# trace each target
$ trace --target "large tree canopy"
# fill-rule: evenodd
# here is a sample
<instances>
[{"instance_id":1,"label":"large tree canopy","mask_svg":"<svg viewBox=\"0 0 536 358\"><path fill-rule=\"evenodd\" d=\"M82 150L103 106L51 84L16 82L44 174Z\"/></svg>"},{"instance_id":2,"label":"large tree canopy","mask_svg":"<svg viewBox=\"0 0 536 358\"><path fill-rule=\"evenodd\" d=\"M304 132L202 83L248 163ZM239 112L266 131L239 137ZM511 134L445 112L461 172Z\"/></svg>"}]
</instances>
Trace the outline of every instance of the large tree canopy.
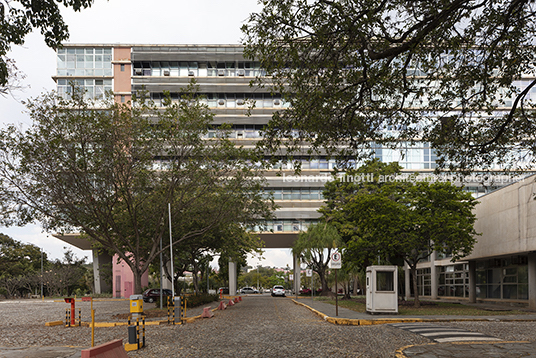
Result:
<instances>
[{"instance_id":1,"label":"large tree canopy","mask_svg":"<svg viewBox=\"0 0 536 358\"><path fill-rule=\"evenodd\" d=\"M93 4L94 0L0 0L0 93L7 84L10 76L6 56L12 45L20 45L24 44L25 36L34 29L39 29L44 38L47 45L54 49L58 48L68 37L68 28L63 19L60 12L59 3L76 11L89 7Z\"/></svg>"},{"instance_id":2,"label":"large tree canopy","mask_svg":"<svg viewBox=\"0 0 536 358\"><path fill-rule=\"evenodd\" d=\"M263 0L263 11L252 15L243 29L245 35L246 55L260 60L268 75L263 81L290 102L292 108L276 113L264 134L263 149L275 152L284 147L290 152L297 152L305 142L312 144L310 154L327 149L329 153L369 156L371 147L376 143L394 147L415 140L431 143L439 152L439 165L446 167L468 168L472 167L489 168L498 163L504 167L534 165L536 123L533 110L536 94L534 38L536 34L536 3L531 0L337 0Z\"/></svg>"},{"instance_id":3,"label":"large tree canopy","mask_svg":"<svg viewBox=\"0 0 536 358\"><path fill-rule=\"evenodd\" d=\"M202 235L215 227L239 224L242 229L270 217L274 203L263 199L261 173L250 164L256 159L247 151L237 146L227 139L224 129L217 138L203 139L212 123L213 116L207 107L196 100L195 90L192 85L177 104L166 99L164 108L157 108L143 100L143 96L130 107L113 103L95 108L96 104L85 100L76 90L72 99L65 100L50 94L30 102L28 108L34 123L27 131L11 126L0 132L0 153L3 164L0 168L2 218L4 224L23 224L31 220L38 220L49 231L79 231L93 242L118 255L131 267L135 278L135 292L141 292L141 275L159 253L160 238L168 236L168 203L171 208L174 244Z\"/></svg>"},{"instance_id":4,"label":"large tree canopy","mask_svg":"<svg viewBox=\"0 0 536 358\"><path fill-rule=\"evenodd\" d=\"M470 254L476 239L476 232L473 227L476 218L472 211L476 202L468 192L447 182L439 182L431 183L423 181L396 180L396 176L391 176L397 165L380 163L376 160L367 163L356 172L351 171L347 174L372 173L371 181L347 183L339 179L327 184L325 192L326 205L320 209L326 220L330 220L339 230L346 244L345 259L366 265L379 255L392 263L398 258L404 260L408 265L413 276L413 283L416 305L419 305L416 270L420 260L428 258L433 251L451 256L452 262Z\"/></svg>"}]
</instances>

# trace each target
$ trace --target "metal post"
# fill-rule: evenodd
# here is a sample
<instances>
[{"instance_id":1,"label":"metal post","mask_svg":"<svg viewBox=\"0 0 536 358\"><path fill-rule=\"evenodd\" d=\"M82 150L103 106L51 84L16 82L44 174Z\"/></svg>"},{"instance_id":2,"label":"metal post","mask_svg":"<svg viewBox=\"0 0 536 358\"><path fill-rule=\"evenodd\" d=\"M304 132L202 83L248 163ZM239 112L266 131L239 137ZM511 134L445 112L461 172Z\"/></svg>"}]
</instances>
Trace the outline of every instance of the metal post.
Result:
<instances>
[{"instance_id":1,"label":"metal post","mask_svg":"<svg viewBox=\"0 0 536 358\"><path fill-rule=\"evenodd\" d=\"M79 314L78 325L81 326L81 310L79 307L79 313L78 311Z\"/></svg>"},{"instance_id":2,"label":"metal post","mask_svg":"<svg viewBox=\"0 0 536 358\"><path fill-rule=\"evenodd\" d=\"M41 249L41 278L40 282L41 290L41 296L42 300L44 298L43 293L43 249Z\"/></svg>"},{"instance_id":3,"label":"metal post","mask_svg":"<svg viewBox=\"0 0 536 358\"><path fill-rule=\"evenodd\" d=\"M337 272L339 270L335 269L335 279L336 283L335 288L336 304L336 315L338 318L338 289Z\"/></svg>"},{"instance_id":4,"label":"metal post","mask_svg":"<svg viewBox=\"0 0 536 358\"><path fill-rule=\"evenodd\" d=\"M160 309L164 308L163 307L163 301L162 303L163 297L163 268L162 249L162 236L160 239L160 252L159 256L160 260Z\"/></svg>"},{"instance_id":5,"label":"metal post","mask_svg":"<svg viewBox=\"0 0 536 358\"><path fill-rule=\"evenodd\" d=\"M140 349L140 345L139 328L139 317L137 317L136 320L136 335L137 345L138 349Z\"/></svg>"},{"instance_id":6,"label":"metal post","mask_svg":"<svg viewBox=\"0 0 536 358\"><path fill-rule=\"evenodd\" d=\"M142 316L142 330L143 334L142 335L143 339L142 343L142 347L145 347L145 316Z\"/></svg>"},{"instance_id":7,"label":"metal post","mask_svg":"<svg viewBox=\"0 0 536 358\"><path fill-rule=\"evenodd\" d=\"M172 293L172 297L176 296L175 295L174 286L174 273L173 260L172 231L171 212L171 207L170 203L168 203L169 221L170 242L170 248L171 268L171 273Z\"/></svg>"}]
</instances>

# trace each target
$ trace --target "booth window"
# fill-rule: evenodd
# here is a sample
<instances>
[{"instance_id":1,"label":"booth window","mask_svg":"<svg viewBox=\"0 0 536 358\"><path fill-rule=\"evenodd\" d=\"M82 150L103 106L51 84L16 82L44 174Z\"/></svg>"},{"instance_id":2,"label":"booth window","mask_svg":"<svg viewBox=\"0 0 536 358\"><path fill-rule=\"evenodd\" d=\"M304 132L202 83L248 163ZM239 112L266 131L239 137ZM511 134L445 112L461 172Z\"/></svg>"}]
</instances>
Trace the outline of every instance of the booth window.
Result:
<instances>
[{"instance_id":1,"label":"booth window","mask_svg":"<svg viewBox=\"0 0 536 358\"><path fill-rule=\"evenodd\" d=\"M377 271L376 273L376 277L377 287L376 291L394 291L394 273L391 271Z\"/></svg>"}]
</instances>

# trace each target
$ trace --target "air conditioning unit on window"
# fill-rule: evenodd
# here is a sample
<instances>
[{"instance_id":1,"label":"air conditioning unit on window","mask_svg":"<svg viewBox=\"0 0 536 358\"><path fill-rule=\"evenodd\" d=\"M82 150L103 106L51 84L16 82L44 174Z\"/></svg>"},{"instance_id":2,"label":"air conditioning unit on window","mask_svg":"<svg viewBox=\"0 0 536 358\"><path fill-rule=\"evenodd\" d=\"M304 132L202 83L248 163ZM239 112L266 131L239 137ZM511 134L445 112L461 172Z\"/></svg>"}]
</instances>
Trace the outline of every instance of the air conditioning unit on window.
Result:
<instances>
[{"instance_id":1,"label":"air conditioning unit on window","mask_svg":"<svg viewBox=\"0 0 536 358\"><path fill-rule=\"evenodd\" d=\"M188 76L194 76L194 71L190 70L188 72Z\"/></svg>"},{"instance_id":2,"label":"air conditioning unit on window","mask_svg":"<svg viewBox=\"0 0 536 358\"><path fill-rule=\"evenodd\" d=\"M220 105L224 105L225 104L225 100L221 99L218 101L219 106Z\"/></svg>"},{"instance_id":3,"label":"air conditioning unit on window","mask_svg":"<svg viewBox=\"0 0 536 358\"><path fill-rule=\"evenodd\" d=\"M218 76L225 76L225 70L221 69L219 69L218 72Z\"/></svg>"},{"instance_id":4,"label":"air conditioning unit on window","mask_svg":"<svg viewBox=\"0 0 536 358\"><path fill-rule=\"evenodd\" d=\"M274 101L274 105L280 105L280 100L276 99Z\"/></svg>"},{"instance_id":5,"label":"air conditioning unit on window","mask_svg":"<svg viewBox=\"0 0 536 358\"><path fill-rule=\"evenodd\" d=\"M170 71L168 70L164 70L163 72L164 76L170 76Z\"/></svg>"},{"instance_id":6,"label":"air conditioning unit on window","mask_svg":"<svg viewBox=\"0 0 536 358\"><path fill-rule=\"evenodd\" d=\"M245 71L243 69L239 69L237 72L238 76L243 76L245 75Z\"/></svg>"},{"instance_id":7,"label":"air conditioning unit on window","mask_svg":"<svg viewBox=\"0 0 536 358\"><path fill-rule=\"evenodd\" d=\"M135 75L141 76L143 73L142 69L135 69Z\"/></svg>"},{"instance_id":8,"label":"air conditioning unit on window","mask_svg":"<svg viewBox=\"0 0 536 358\"><path fill-rule=\"evenodd\" d=\"M244 100L239 99L238 101L237 99L237 105L244 105Z\"/></svg>"}]
</instances>

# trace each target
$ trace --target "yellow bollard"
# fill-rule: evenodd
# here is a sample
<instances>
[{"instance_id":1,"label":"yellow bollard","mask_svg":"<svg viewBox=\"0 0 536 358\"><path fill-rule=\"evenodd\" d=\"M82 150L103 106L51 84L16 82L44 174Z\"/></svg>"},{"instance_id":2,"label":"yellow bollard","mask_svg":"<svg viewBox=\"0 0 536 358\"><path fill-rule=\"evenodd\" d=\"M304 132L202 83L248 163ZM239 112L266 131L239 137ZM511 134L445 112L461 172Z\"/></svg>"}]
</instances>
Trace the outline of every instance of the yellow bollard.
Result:
<instances>
[{"instance_id":1,"label":"yellow bollard","mask_svg":"<svg viewBox=\"0 0 536 358\"><path fill-rule=\"evenodd\" d=\"M91 309L92 328L91 331L91 347L94 347L95 328L95 310Z\"/></svg>"}]
</instances>

